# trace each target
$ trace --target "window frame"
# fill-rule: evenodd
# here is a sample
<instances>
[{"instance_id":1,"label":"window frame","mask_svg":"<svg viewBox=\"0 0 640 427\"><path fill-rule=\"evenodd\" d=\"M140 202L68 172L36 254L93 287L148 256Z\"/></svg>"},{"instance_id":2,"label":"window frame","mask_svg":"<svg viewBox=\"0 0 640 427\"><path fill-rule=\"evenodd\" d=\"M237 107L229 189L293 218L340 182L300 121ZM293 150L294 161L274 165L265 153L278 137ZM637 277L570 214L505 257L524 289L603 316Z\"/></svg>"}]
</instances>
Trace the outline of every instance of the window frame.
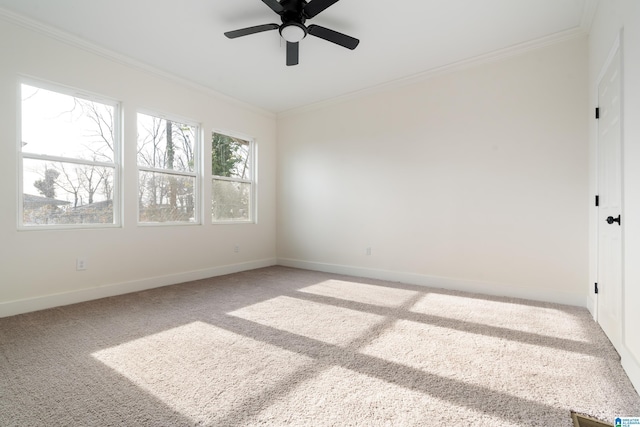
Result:
<instances>
[{"instance_id":1,"label":"window frame","mask_svg":"<svg viewBox=\"0 0 640 427\"><path fill-rule=\"evenodd\" d=\"M104 95L58 83L51 82L27 76L19 76L17 80L16 114L17 118L16 139L17 175L17 231L72 230L89 229L122 228L123 220L122 203L123 193L122 189L123 139L123 110L121 101ZM113 107L113 163L53 155L32 153L23 150L23 89L25 85L82 100ZM24 223L24 164L25 160L45 161L101 167L113 168L113 195L112 199L113 223L50 224L42 225L38 224L30 225Z\"/></svg>"},{"instance_id":2,"label":"window frame","mask_svg":"<svg viewBox=\"0 0 640 427\"><path fill-rule=\"evenodd\" d=\"M141 213L139 199L136 196L136 222L139 227L186 226L195 226L202 225L204 216L202 210L203 203L202 184L202 167L203 126L197 121L173 114L169 114L151 109L140 108L136 110L136 139L135 143L136 149L136 155L135 159L136 169L136 194L139 194L140 188L140 171L146 172L157 173L163 175L174 175L180 177L187 177L194 178L194 221L159 221L153 222L140 220ZM193 144L194 167L192 172L159 168L140 165L138 161L138 117L140 114L196 128L194 134L196 139Z\"/></svg>"},{"instance_id":3,"label":"window frame","mask_svg":"<svg viewBox=\"0 0 640 427\"><path fill-rule=\"evenodd\" d=\"M246 220L215 220L213 216L213 210L211 210L210 218L212 225L256 224L258 223L257 194L258 180L257 143L255 138L236 132L223 130L218 128L213 128L210 135L212 139L214 133L216 133L233 138L241 139L249 144L249 163L251 180L214 175L212 169L208 168L211 175L211 180L210 205L212 205L214 200L213 184L215 180L244 183L250 185L249 208L249 218Z\"/></svg>"}]
</instances>

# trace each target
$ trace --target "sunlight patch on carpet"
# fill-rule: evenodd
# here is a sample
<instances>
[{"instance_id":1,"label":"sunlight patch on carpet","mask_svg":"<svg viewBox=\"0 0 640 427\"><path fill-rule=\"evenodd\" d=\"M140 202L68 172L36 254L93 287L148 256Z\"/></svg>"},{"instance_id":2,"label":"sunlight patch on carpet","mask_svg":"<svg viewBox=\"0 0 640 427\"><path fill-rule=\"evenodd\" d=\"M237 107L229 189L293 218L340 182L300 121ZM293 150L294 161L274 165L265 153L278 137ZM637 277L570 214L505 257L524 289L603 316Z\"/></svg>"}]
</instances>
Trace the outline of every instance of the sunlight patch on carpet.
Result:
<instances>
[{"instance_id":1,"label":"sunlight patch on carpet","mask_svg":"<svg viewBox=\"0 0 640 427\"><path fill-rule=\"evenodd\" d=\"M504 420L493 414L460 405L444 399L350 370L343 367L334 366L329 368L312 378L307 379L286 395L281 397L258 415L248 425L330 426L345 425L345 420L367 420L366 425L381 426L409 426L426 425L425 420L433 419L438 421L438 425L459 425L460 419L474 419L474 426L490 427L504 425Z\"/></svg>"},{"instance_id":2,"label":"sunlight patch on carpet","mask_svg":"<svg viewBox=\"0 0 640 427\"><path fill-rule=\"evenodd\" d=\"M506 328L516 331L529 332L557 338L569 338L573 341L579 341L590 344L589 331L581 327L581 320L566 312L557 309L484 299L479 299L462 296L433 293L429 293L411 309L412 312L443 317L490 326Z\"/></svg>"},{"instance_id":3,"label":"sunlight patch on carpet","mask_svg":"<svg viewBox=\"0 0 640 427\"><path fill-rule=\"evenodd\" d=\"M327 280L320 283L298 290L301 292L340 299L361 303L385 307L395 307L400 306L419 292L408 290L346 281L338 280Z\"/></svg>"},{"instance_id":4,"label":"sunlight patch on carpet","mask_svg":"<svg viewBox=\"0 0 640 427\"><path fill-rule=\"evenodd\" d=\"M603 369L602 360L596 357L528 343L517 342L498 337L488 336L405 320L399 320L363 349L360 353L416 369L430 374L497 391L517 397L532 399L548 405L558 407L585 404L595 396L585 396L582 388L576 386L575 378L584 376L584 372ZM603 395L615 392L615 384L599 384ZM575 368L567 369L568 365Z\"/></svg>"},{"instance_id":5,"label":"sunlight patch on carpet","mask_svg":"<svg viewBox=\"0 0 640 427\"><path fill-rule=\"evenodd\" d=\"M227 314L277 329L338 346L345 346L361 336L370 328L384 319L382 316L334 306L284 296L280 296L275 298L239 309Z\"/></svg>"},{"instance_id":6,"label":"sunlight patch on carpet","mask_svg":"<svg viewBox=\"0 0 640 427\"><path fill-rule=\"evenodd\" d=\"M198 321L92 353L93 357L111 368L141 388L152 394L174 410L198 423L210 423L233 412L237 402L275 386L279 381L312 362L310 358L201 322Z\"/></svg>"}]
</instances>

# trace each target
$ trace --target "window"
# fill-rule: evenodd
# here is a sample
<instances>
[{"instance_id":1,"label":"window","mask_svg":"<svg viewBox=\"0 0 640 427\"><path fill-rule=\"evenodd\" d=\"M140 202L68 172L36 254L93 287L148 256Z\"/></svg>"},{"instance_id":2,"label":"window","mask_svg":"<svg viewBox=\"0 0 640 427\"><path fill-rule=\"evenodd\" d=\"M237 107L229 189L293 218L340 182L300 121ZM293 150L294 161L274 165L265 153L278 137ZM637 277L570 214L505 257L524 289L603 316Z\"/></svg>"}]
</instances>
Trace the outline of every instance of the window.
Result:
<instances>
[{"instance_id":1,"label":"window","mask_svg":"<svg viewBox=\"0 0 640 427\"><path fill-rule=\"evenodd\" d=\"M20 169L21 173L20 226L26 228L49 227L62 228L119 225L119 128L119 107L117 102L92 99L88 96L73 94L67 89L46 89L29 84L21 84Z\"/></svg>"},{"instance_id":2,"label":"window","mask_svg":"<svg viewBox=\"0 0 640 427\"><path fill-rule=\"evenodd\" d=\"M138 142L137 147L139 223L156 224L166 223L191 224L199 223L197 188L198 177L197 154L200 127L150 115L139 113L137 119Z\"/></svg>"},{"instance_id":3,"label":"window","mask_svg":"<svg viewBox=\"0 0 640 427\"><path fill-rule=\"evenodd\" d=\"M212 222L249 222L254 221L254 195L255 191L254 166L254 143L251 141L219 133L213 132L212 141Z\"/></svg>"}]
</instances>

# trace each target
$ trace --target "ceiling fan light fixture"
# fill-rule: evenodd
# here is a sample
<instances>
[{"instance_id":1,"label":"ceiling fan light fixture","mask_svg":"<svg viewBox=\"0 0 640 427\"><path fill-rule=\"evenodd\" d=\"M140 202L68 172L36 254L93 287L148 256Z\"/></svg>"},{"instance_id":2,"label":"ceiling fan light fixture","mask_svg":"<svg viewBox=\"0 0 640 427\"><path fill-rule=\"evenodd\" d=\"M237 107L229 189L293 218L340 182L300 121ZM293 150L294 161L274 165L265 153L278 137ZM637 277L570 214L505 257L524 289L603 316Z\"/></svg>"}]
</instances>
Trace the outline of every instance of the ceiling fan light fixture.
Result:
<instances>
[{"instance_id":1,"label":"ceiling fan light fixture","mask_svg":"<svg viewBox=\"0 0 640 427\"><path fill-rule=\"evenodd\" d=\"M280 33L283 39L291 43L297 43L306 37L307 31L304 25L295 22L291 22L284 25L280 28Z\"/></svg>"}]
</instances>

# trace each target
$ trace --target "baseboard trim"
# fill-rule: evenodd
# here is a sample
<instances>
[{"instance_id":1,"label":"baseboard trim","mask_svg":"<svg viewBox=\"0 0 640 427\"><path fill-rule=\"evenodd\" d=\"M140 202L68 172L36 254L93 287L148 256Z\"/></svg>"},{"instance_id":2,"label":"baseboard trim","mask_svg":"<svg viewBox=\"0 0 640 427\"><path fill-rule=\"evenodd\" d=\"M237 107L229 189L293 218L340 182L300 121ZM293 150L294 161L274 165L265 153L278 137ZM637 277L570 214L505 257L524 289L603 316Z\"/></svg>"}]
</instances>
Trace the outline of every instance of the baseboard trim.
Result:
<instances>
[{"instance_id":1,"label":"baseboard trim","mask_svg":"<svg viewBox=\"0 0 640 427\"><path fill-rule=\"evenodd\" d=\"M621 358L621 362L622 366L630 380L636 390L640 395L640 363L627 348L625 345L622 345L619 351Z\"/></svg>"},{"instance_id":2,"label":"baseboard trim","mask_svg":"<svg viewBox=\"0 0 640 427\"><path fill-rule=\"evenodd\" d=\"M337 264L321 263L289 258L269 258L241 263L136 280L91 288L0 303L0 318L40 310L134 292L196 280L276 265L332 273L399 282L429 287L463 291L498 296L510 297L580 306L587 306L584 295L566 292L548 291L538 289L507 286L503 284L444 277L432 276L414 273L350 266ZM640 383L633 382L637 389Z\"/></svg>"},{"instance_id":3,"label":"baseboard trim","mask_svg":"<svg viewBox=\"0 0 640 427\"><path fill-rule=\"evenodd\" d=\"M595 320L597 320L597 316L596 305L597 302L595 298L591 296L587 296L586 306L589 311L594 319Z\"/></svg>"},{"instance_id":4,"label":"baseboard trim","mask_svg":"<svg viewBox=\"0 0 640 427\"><path fill-rule=\"evenodd\" d=\"M220 266L204 269L130 281L121 283L111 284L68 292L46 295L32 298L10 301L0 303L0 318L56 307L134 292L191 281L272 266L277 264L275 257L261 260L251 261L235 264Z\"/></svg>"},{"instance_id":5,"label":"baseboard trim","mask_svg":"<svg viewBox=\"0 0 640 427\"><path fill-rule=\"evenodd\" d=\"M477 293L488 295L509 297L577 306L586 307L586 299L584 294L541 289L535 288L511 287L504 284L445 277L432 276L414 273L351 266L316 262L287 258L278 258L278 265L317 271L399 282L429 287Z\"/></svg>"}]
</instances>

